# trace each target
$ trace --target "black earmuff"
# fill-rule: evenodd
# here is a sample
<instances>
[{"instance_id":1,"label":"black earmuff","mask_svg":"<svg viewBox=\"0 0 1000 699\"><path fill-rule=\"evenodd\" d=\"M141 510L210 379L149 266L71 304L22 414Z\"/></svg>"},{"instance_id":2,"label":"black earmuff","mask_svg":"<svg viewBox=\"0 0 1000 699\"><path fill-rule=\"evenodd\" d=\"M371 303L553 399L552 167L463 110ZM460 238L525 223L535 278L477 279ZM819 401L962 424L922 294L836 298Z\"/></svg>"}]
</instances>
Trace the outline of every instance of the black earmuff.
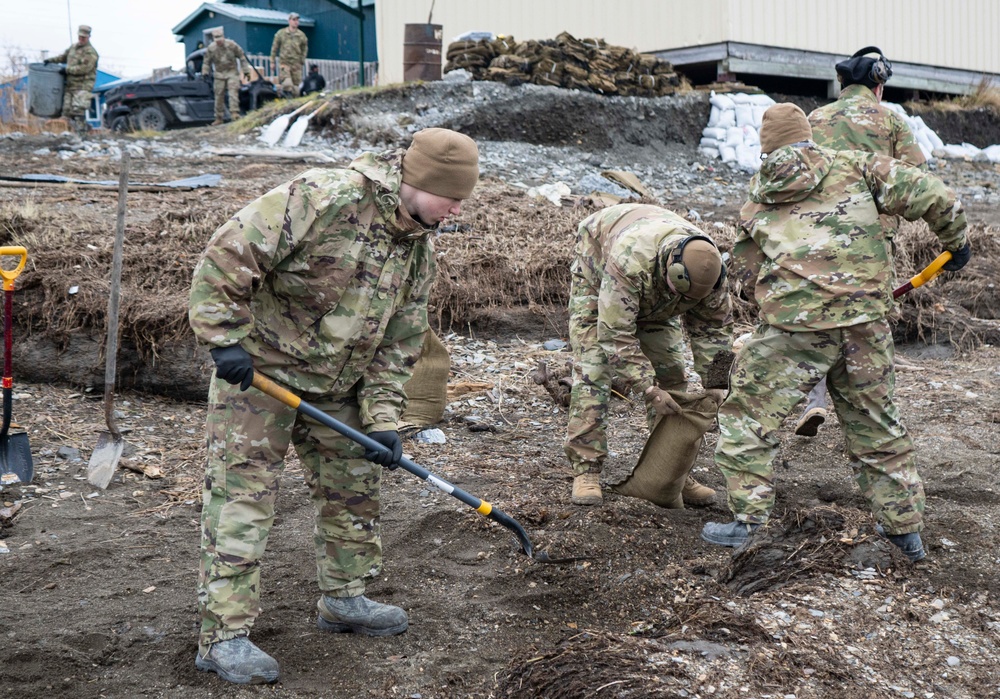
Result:
<instances>
[{"instance_id":1,"label":"black earmuff","mask_svg":"<svg viewBox=\"0 0 1000 699\"><path fill-rule=\"evenodd\" d=\"M887 59L878 47L874 46L868 46L854 53L851 58L863 56L870 53L874 53L878 55L870 69L869 76L871 80L877 84L885 84L893 74L891 62Z\"/></svg>"},{"instance_id":2,"label":"black earmuff","mask_svg":"<svg viewBox=\"0 0 1000 699\"><path fill-rule=\"evenodd\" d=\"M674 248L670 256L670 261L667 267L666 273L675 290L683 295L690 291L691 285L689 273L682 261L683 251L687 244L696 240L705 240L718 250L716 243L706 236L695 235L687 238ZM712 290L718 290L726 279L727 273L726 265L720 254L721 267L719 277L714 285Z\"/></svg>"}]
</instances>

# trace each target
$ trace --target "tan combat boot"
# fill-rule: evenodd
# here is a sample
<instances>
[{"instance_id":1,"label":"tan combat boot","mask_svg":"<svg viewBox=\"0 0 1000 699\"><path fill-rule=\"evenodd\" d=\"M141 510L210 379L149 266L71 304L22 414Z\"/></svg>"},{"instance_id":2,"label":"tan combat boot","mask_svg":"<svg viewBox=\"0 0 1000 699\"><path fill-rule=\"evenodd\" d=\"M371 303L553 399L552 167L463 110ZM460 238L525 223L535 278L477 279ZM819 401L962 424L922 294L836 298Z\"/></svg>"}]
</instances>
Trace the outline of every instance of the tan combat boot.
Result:
<instances>
[{"instance_id":1,"label":"tan combat boot","mask_svg":"<svg viewBox=\"0 0 1000 699\"><path fill-rule=\"evenodd\" d=\"M224 123L222 119L215 119L211 124L211 126L216 126L221 125Z\"/></svg>"},{"instance_id":2,"label":"tan combat boot","mask_svg":"<svg viewBox=\"0 0 1000 699\"><path fill-rule=\"evenodd\" d=\"M714 490L697 482L692 476L688 475L685 482L682 492L682 498L685 505L695 507L702 507L710 505L714 503L716 494Z\"/></svg>"},{"instance_id":3,"label":"tan combat boot","mask_svg":"<svg viewBox=\"0 0 1000 699\"><path fill-rule=\"evenodd\" d=\"M600 477L600 473L585 473L574 477L572 491L571 501L575 504L582 505L601 505L603 501L602 493L599 481Z\"/></svg>"}]
</instances>

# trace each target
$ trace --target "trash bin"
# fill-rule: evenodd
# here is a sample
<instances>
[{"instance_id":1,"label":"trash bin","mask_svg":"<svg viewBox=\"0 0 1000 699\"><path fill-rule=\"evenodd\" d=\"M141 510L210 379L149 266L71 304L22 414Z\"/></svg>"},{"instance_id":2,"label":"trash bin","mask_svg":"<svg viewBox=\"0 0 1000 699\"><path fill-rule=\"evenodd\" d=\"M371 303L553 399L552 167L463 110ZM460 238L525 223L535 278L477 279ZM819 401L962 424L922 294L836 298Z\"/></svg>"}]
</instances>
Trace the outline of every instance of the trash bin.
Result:
<instances>
[{"instance_id":1,"label":"trash bin","mask_svg":"<svg viewBox=\"0 0 1000 699\"><path fill-rule=\"evenodd\" d=\"M35 116L44 117L60 117L62 107L64 90L64 76L60 74L60 69L65 67L61 64L31 63L28 67L28 90L29 112Z\"/></svg>"},{"instance_id":2,"label":"trash bin","mask_svg":"<svg viewBox=\"0 0 1000 699\"><path fill-rule=\"evenodd\" d=\"M415 81L430 81L441 80L442 60L442 25L428 24L405 24L404 29L404 39L403 78L404 82Z\"/></svg>"}]
</instances>

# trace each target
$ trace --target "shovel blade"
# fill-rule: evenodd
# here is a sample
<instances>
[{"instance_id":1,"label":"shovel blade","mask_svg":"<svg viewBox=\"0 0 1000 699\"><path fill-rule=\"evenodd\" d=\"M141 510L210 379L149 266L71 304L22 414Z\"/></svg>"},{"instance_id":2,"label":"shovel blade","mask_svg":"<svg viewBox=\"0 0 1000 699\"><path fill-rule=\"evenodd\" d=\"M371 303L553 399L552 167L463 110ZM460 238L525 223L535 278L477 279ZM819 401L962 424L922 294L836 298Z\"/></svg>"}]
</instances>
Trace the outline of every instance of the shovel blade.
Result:
<instances>
[{"instance_id":1,"label":"shovel blade","mask_svg":"<svg viewBox=\"0 0 1000 699\"><path fill-rule=\"evenodd\" d=\"M87 476L88 482L92 485L103 490L107 488L117 468L124 446L124 440L120 437L116 438L108 432L102 432L99 436L97 444L88 463Z\"/></svg>"},{"instance_id":2,"label":"shovel blade","mask_svg":"<svg viewBox=\"0 0 1000 699\"><path fill-rule=\"evenodd\" d=\"M309 117L301 117L293 123L285 136L283 143L283 147L297 147L300 143L307 129L309 121Z\"/></svg>"},{"instance_id":3,"label":"shovel blade","mask_svg":"<svg viewBox=\"0 0 1000 699\"><path fill-rule=\"evenodd\" d=\"M27 434L22 432L4 435L0 440L0 485L8 485L20 482L24 484L30 483L33 477L33 463Z\"/></svg>"},{"instance_id":4,"label":"shovel blade","mask_svg":"<svg viewBox=\"0 0 1000 699\"><path fill-rule=\"evenodd\" d=\"M269 124L259 139L268 145L273 146L278 143L288 126L290 119L290 115L282 115Z\"/></svg>"}]
</instances>

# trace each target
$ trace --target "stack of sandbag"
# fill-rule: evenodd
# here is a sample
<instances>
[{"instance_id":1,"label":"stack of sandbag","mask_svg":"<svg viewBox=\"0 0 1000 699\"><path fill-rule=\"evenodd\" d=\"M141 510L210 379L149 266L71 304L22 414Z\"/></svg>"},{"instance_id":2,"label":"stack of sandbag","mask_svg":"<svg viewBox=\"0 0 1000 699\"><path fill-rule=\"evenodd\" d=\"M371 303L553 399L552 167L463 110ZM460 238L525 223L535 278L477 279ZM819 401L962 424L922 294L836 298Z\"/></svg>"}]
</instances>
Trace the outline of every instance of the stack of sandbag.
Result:
<instances>
[{"instance_id":1,"label":"stack of sandbag","mask_svg":"<svg viewBox=\"0 0 1000 699\"><path fill-rule=\"evenodd\" d=\"M713 92L710 97L711 109L708 125L703 131L698 150L707 158L722 158L724 163L748 172L756 172L760 166L760 145L759 132L764 112L776 102L765 94L747 94L743 93L719 94Z\"/></svg>"},{"instance_id":2,"label":"stack of sandbag","mask_svg":"<svg viewBox=\"0 0 1000 699\"><path fill-rule=\"evenodd\" d=\"M681 84L681 78L674 71L670 63L650 54L640 54L624 47L610 46L602 39L578 39L564 31L553 40L516 42L512 37L498 37L492 40L456 41L449 44L444 72L463 69L471 73L474 79L502 82L514 86L528 82L606 94L646 96L651 97L672 94Z\"/></svg>"}]
</instances>

